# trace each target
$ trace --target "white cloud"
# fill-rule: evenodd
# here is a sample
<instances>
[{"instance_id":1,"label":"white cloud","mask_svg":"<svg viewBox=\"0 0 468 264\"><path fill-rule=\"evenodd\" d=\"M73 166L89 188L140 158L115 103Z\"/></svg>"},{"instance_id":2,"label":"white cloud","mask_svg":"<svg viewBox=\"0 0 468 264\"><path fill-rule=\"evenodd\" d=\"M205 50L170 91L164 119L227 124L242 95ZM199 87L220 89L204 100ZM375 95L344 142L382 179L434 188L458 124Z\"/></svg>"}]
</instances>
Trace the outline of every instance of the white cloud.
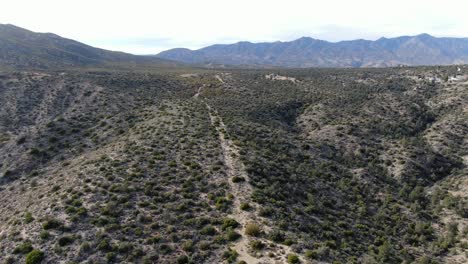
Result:
<instances>
[{"instance_id":1,"label":"white cloud","mask_svg":"<svg viewBox=\"0 0 468 264\"><path fill-rule=\"evenodd\" d=\"M189 1L175 0L165 1L135 0L129 1L103 0L60 1L56 0L1 0L0 23L10 23L39 32L52 32L93 45L111 49L143 54L154 53L173 47L183 47L196 48L215 43L228 43L242 40L259 41L291 40L298 37L307 36L335 41L344 39L390 37L401 35L412 35L425 32L438 36L447 36L468 37L468 17L465 13L468 8L468 1L464 0L396 0L390 1L368 0L343 1L333 0L320 1L304 0L275 1L253 0L205 0Z\"/></svg>"}]
</instances>

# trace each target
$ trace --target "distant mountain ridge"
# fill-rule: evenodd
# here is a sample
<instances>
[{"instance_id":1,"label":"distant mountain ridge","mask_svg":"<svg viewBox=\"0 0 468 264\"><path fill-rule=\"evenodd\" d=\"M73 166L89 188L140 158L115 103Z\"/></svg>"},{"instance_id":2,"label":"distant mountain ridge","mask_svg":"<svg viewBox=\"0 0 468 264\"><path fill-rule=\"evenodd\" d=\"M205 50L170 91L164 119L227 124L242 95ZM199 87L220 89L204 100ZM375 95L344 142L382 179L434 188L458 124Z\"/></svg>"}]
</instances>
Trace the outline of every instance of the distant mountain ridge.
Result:
<instances>
[{"instance_id":1,"label":"distant mountain ridge","mask_svg":"<svg viewBox=\"0 0 468 264\"><path fill-rule=\"evenodd\" d=\"M48 69L53 68L69 67L92 66L107 66L126 65L124 66L141 65L156 66L161 65L166 66L171 65L175 65L176 63L163 59L149 56L139 56L126 53L106 50L97 48L69 39L64 38L51 33L37 33L9 24L0 24L0 66L17 69L28 68Z\"/></svg>"},{"instance_id":2,"label":"distant mountain ridge","mask_svg":"<svg viewBox=\"0 0 468 264\"><path fill-rule=\"evenodd\" d=\"M246 42L240 42L233 44L217 44L197 50L192 50L181 48L173 49L159 53L156 57L188 63L207 64L245 65L260 66L297 67L381 67L404 65L443 65L468 63L468 38L439 38L426 34L421 34L416 36L405 36L393 38L381 38L375 41L361 39L348 41L332 42L305 37L289 42L254 43Z\"/></svg>"},{"instance_id":3,"label":"distant mountain ridge","mask_svg":"<svg viewBox=\"0 0 468 264\"><path fill-rule=\"evenodd\" d=\"M197 50L178 48L162 52L154 56L142 56L97 48L50 33L37 33L9 24L0 24L0 68L24 69L28 68L47 69L75 67L122 67L126 68L143 67L155 67L179 66L183 63L215 67L231 66L246 67L287 67L291 68L322 67L386 67L402 65L435 65L468 64L468 38L438 38L425 34L414 36L405 36L394 38L381 38L375 41L361 39L348 41L332 42L305 37L289 42L253 43L244 41L233 44L216 44Z\"/></svg>"}]
</instances>

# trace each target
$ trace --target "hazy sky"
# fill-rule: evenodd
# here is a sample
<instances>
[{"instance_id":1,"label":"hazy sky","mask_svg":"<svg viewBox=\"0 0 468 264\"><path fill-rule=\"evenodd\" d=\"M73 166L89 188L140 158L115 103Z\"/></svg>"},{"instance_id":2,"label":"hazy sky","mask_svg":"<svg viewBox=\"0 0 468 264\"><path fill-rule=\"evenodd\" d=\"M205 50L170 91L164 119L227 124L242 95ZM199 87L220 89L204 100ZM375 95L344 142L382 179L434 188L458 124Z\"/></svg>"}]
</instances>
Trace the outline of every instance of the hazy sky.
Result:
<instances>
[{"instance_id":1,"label":"hazy sky","mask_svg":"<svg viewBox=\"0 0 468 264\"><path fill-rule=\"evenodd\" d=\"M389 37L427 33L438 36L468 37L468 0L319 0L284 0L280 1L268 0L172 0L168 1L154 0L134 0L130 1L112 0L0 0L0 23L9 23L39 32L50 32L95 46L139 54L154 54L166 49L178 47L197 48L217 43L231 43L243 40L255 42L280 40L287 41L304 36L334 41L362 38L369 39L376 39L382 36Z\"/></svg>"}]
</instances>

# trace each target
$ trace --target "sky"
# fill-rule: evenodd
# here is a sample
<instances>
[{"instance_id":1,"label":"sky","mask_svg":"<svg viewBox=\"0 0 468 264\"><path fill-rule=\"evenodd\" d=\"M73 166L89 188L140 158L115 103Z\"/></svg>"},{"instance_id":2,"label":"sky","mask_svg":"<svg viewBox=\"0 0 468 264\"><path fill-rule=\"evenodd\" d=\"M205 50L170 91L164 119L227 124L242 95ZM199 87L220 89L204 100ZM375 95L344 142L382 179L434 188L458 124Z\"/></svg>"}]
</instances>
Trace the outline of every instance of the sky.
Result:
<instances>
[{"instance_id":1,"label":"sky","mask_svg":"<svg viewBox=\"0 0 468 264\"><path fill-rule=\"evenodd\" d=\"M172 0L168 1L156 0L39 0L0 0L0 24L10 23L37 32L50 32L97 47L137 54L156 54L164 50L180 47L196 49L213 44L224 44L245 41L257 42L290 41L305 36L336 42L341 40L362 39L374 40L383 37L392 37L425 33L440 37L468 37L468 0L332 0L284 0L280 1L270 0Z\"/></svg>"}]
</instances>

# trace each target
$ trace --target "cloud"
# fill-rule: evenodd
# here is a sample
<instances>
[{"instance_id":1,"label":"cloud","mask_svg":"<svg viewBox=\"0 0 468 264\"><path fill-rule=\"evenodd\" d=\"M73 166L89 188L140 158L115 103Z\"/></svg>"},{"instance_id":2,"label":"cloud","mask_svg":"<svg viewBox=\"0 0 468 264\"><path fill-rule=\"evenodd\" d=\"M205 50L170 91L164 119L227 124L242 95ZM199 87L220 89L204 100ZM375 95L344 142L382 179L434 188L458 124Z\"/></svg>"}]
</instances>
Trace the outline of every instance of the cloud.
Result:
<instances>
[{"instance_id":1,"label":"cloud","mask_svg":"<svg viewBox=\"0 0 468 264\"><path fill-rule=\"evenodd\" d=\"M346 1L338 0L317 1L313 0L255 0L199 0L195 1L171 0L135 0L131 1L117 0L83 0L79 1L45 0L40 1L24 0L2 0L2 7L0 11L0 23L10 23L39 32L51 32L96 46L136 53L156 53L164 49L179 47L197 48L216 43L230 43L244 40L254 42L283 40L287 41L303 36L308 36L333 41L346 40L359 38L374 39L381 36L392 37L400 35L415 35L423 32L438 36L468 37L468 17L465 13L468 8L468 2L464 0L395 0L391 1L365 0Z\"/></svg>"}]
</instances>

